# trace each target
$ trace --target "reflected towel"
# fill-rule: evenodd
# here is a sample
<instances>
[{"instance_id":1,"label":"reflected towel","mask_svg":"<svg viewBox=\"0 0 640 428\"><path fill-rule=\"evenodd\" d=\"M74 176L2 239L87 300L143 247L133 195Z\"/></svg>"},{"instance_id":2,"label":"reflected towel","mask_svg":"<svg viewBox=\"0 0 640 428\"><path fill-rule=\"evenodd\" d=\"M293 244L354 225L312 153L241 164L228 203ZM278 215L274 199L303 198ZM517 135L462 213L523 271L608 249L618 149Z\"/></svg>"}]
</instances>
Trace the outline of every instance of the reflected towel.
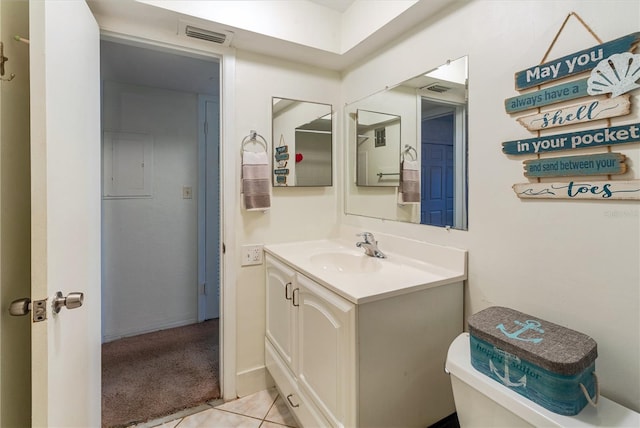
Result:
<instances>
[{"instance_id":1,"label":"reflected towel","mask_svg":"<svg viewBox=\"0 0 640 428\"><path fill-rule=\"evenodd\" d=\"M420 187L419 166L417 161L413 161L403 160L401 164L400 181L398 196L398 204L420 204Z\"/></svg>"},{"instance_id":2,"label":"reflected towel","mask_svg":"<svg viewBox=\"0 0 640 428\"><path fill-rule=\"evenodd\" d=\"M244 208L249 211L255 211L257 210L264 211L270 208L271 173L269 169L269 164L268 157L266 152L260 152L242 151L242 200Z\"/></svg>"}]
</instances>

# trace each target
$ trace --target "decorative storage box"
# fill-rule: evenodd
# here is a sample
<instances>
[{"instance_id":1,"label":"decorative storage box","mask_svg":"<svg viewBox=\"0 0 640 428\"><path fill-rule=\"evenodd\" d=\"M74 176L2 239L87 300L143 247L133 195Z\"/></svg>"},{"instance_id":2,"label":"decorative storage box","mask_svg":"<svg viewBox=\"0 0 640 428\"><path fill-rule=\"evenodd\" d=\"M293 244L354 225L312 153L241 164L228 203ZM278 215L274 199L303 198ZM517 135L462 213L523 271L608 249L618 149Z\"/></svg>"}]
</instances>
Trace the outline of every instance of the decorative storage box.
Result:
<instances>
[{"instance_id":1,"label":"decorative storage box","mask_svg":"<svg viewBox=\"0 0 640 428\"><path fill-rule=\"evenodd\" d=\"M520 394L553 412L564 415L574 415L580 412L588 402L597 403L598 392L597 381L595 374L595 360L597 356L597 343L591 338L583 334L511 309L502 307L490 307L471 316L468 321L470 334L471 362L474 368Z\"/></svg>"}]
</instances>

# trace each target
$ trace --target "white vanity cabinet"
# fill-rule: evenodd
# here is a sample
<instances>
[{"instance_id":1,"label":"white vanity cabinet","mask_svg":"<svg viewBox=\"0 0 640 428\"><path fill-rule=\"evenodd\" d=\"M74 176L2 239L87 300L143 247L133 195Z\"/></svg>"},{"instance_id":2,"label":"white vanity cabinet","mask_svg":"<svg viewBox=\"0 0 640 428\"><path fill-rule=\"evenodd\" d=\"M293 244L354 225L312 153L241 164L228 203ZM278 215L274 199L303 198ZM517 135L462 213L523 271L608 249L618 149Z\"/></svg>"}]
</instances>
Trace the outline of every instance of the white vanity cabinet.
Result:
<instances>
[{"instance_id":1,"label":"white vanity cabinet","mask_svg":"<svg viewBox=\"0 0 640 428\"><path fill-rule=\"evenodd\" d=\"M320 286L305 278L286 265L268 255L266 255L266 325L265 354L266 366L292 411L303 426L313 427L344 426L343 424L331 424L325 415L329 415L329 419L333 419L331 412L336 409L335 386L342 381L336 377L341 373L335 370L336 365L317 364L318 358L323 361L327 355L337 359L337 355L329 355L342 347L332 342L330 349L318 349L319 346L345 334L340 322L332 323L341 318L344 302L340 302L337 311L322 297L327 295L320 290ZM300 338L307 332L311 332L315 335L323 335L320 341L304 341ZM345 336L342 340L346 342L350 339Z\"/></svg>"},{"instance_id":2,"label":"white vanity cabinet","mask_svg":"<svg viewBox=\"0 0 640 428\"><path fill-rule=\"evenodd\" d=\"M463 297L461 280L439 285L362 301L343 296L320 277L267 251L266 258L267 315L265 344L266 366L293 413L303 427L426 427L453 413L454 407L449 377L443 372L448 346L463 329ZM368 287L367 278L363 276L358 286Z\"/></svg>"}]
</instances>

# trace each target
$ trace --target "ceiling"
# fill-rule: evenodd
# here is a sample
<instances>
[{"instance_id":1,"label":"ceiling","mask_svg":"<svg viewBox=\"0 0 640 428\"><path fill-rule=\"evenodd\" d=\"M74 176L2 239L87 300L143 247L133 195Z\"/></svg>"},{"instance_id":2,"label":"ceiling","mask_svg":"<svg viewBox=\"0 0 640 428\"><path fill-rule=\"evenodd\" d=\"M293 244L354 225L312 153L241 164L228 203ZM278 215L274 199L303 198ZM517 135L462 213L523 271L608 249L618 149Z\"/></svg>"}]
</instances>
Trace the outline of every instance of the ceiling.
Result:
<instances>
[{"instance_id":1,"label":"ceiling","mask_svg":"<svg viewBox=\"0 0 640 428\"><path fill-rule=\"evenodd\" d=\"M215 58L202 58L184 55L179 52L172 52L162 49L156 49L106 40L101 40L101 79L109 81L200 94L218 95L220 86L219 63Z\"/></svg>"},{"instance_id":2,"label":"ceiling","mask_svg":"<svg viewBox=\"0 0 640 428\"><path fill-rule=\"evenodd\" d=\"M308 0L312 2L339 12L344 12L353 4L355 0Z\"/></svg>"},{"instance_id":3,"label":"ceiling","mask_svg":"<svg viewBox=\"0 0 640 428\"><path fill-rule=\"evenodd\" d=\"M209 20L187 15L134 0L86 0L102 28L107 29L115 22L137 29L145 27L154 32L175 35L179 20L189 20L198 24L203 28L215 31L226 30L233 32L232 47L265 55L331 70L343 71L381 50L393 40L418 25L427 25L439 15L460 7L472 0L419 0L399 15L386 17L387 23L343 54L312 47L302 44L237 27L233 27ZM356 2L362 2L368 0L307 0L308 2L324 6L338 12L334 15L339 17ZM216 1L211 1L210 6L204 2L199 4L209 7L209 11L215 11ZM314 17L300 16L298 23L303 23ZM191 2L165 2L171 4L179 5ZM369 1L371 5L363 4L368 7L375 7L376 1ZM250 14L244 5L243 14ZM237 2L223 2L229 5Z\"/></svg>"}]
</instances>

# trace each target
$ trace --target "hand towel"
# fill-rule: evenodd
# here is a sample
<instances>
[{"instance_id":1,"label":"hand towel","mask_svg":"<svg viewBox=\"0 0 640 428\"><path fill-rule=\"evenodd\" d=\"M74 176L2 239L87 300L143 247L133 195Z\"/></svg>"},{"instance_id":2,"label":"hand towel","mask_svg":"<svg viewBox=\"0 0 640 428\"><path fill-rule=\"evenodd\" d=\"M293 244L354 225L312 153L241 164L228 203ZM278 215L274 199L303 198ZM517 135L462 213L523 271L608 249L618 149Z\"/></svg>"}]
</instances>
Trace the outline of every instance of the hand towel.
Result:
<instances>
[{"instance_id":1,"label":"hand towel","mask_svg":"<svg viewBox=\"0 0 640 428\"><path fill-rule=\"evenodd\" d=\"M244 208L249 211L264 211L270 208L271 172L269 168L269 164L268 157L266 152L254 152L243 150L242 155L242 200Z\"/></svg>"},{"instance_id":2,"label":"hand towel","mask_svg":"<svg viewBox=\"0 0 640 428\"><path fill-rule=\"evenodd\" d=\"M400 182L398 196L398 204L420 204L420 178L418 161L404 160L401 163Z\"/></svg>"}]
</instances>

